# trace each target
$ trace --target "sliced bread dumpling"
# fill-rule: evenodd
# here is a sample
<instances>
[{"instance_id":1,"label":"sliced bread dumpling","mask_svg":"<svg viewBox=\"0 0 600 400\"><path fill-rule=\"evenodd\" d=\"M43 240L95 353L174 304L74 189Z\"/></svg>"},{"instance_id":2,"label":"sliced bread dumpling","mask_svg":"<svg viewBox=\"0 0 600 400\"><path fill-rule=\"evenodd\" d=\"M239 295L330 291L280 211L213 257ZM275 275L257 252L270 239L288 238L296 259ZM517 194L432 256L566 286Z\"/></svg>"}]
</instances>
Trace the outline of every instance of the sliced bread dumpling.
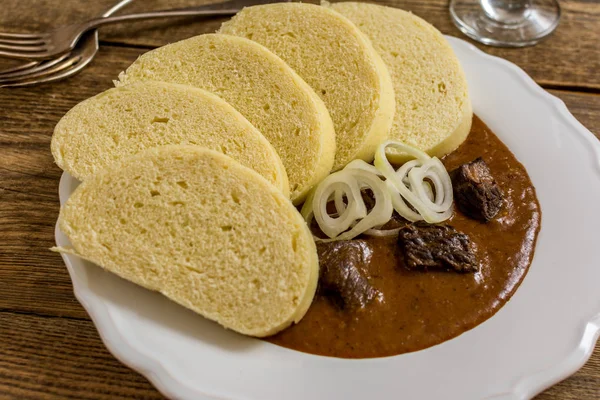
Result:
<instances>
[{"instance_id":1,"label":"sliced bread dumpling","mask_svg":"<svg viewBox=\"0 0 600 400\"><path fill-rule=\"evenodd\" d=\"M221 27L219 32L251 39L267 47L290 65L315 91L324 101L334 122L337 142L337 151L334 169L341 168L354 159L372 160L377 145L387 138L392 123L395 106L393 89L387 68L368 40L352 22L330 9L311 4L293 3L276 3L245 8Z\"/></svg>"},{"instance_id":2,"label":"sliced bread dumpling","mask_svg":"<svg viewBox=\"0 0 600 400\"><path fill-rule=\"evenodd\" d=\"M300 214L283 194L260 175L221 153L197 146L171 145L149 149L117 161L86 180L76 189L60 211L59 227L70 239L73 248L54 249L80 256L130 281L163 294L172 300L228 328L247 335L262 337L273 334L300 320L308 310L315 293L318 275L318 259L312 235Z\"/></svg>"},{"instance_id":3,"label":"sliced bread dumpling","mask_svg":"<svg viewBox=\"0 0 600 400\"><path fill-rule=\"evenodd\" d=\"M374 4L351 2L333 3L329 6L355 23L368 37L385 62L391 74L396 98L396 110L393 127L390 136L422 149L431 155L440 157L456 149L467 137L471 127L472 111L465 74L457 58L449 44L437 29L422 19L408 12L398 9Z\"/></svg>"},{"instance_id":4,"label":"sliced bread dumpling","mask_svg":"<svg viewBox=\"0 0 600 400\"><path fill-rule=\"evenodd\" d=\"M229 104L212 93L188 86L151 81L136 83L122 87L110 89L78 104L61 119L55 128L51 145L52 152L58 166L80 180L84 180L113 162L151 147L172 144L189 144L198 145L222 152L259 173L288 196L289 186L285 169L275 149L253 125Z\"/></svg>"},{"instance_id":5,"label":"sliced bread dumpling","mask_svg":"<svg viewBox=\"0 0 600 400\"><path fill-rule=\"evenodd\" d=\"M309 86L282 60L264 47L252 41L234 36L208 33L158 48L143 55L119 76L118 86L139 81L155 80L190 85L213 92L229 103L250 121L269 141L277 151L286 169L290 185L290 197L295 204L301 203L309 190L329 173L332 167L335 154L335 135L332 121L324 104Z\"/></svg>"}]
</instances>

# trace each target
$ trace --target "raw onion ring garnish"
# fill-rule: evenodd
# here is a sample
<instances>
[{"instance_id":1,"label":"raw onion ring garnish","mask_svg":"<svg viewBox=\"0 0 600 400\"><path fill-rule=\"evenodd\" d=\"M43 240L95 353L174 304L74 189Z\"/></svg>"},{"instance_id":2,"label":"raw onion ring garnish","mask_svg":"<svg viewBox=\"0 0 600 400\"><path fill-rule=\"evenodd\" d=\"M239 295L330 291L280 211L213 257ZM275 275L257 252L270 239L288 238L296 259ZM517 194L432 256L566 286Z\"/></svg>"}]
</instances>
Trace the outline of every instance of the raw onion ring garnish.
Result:
<instances>
[{"instance_id":1,"label":"raw onion ring garnish","mask_svg":"<svg viewBox=\"0 0 600 400\"><path fill-rule=\"evenodd\" d=\"M400 141L388 140L376 149L374 166L361 160L354 160L342 170L331 174L312 190L300 211L308 224L314 219L328 239L314 238L319 241L349 240L363 233L374 236L389 236L397 234L399 229L382 230L378 229L389 221L394 210L401 216L411 222L422 221L429 223L439 223L451 217L453 209L453 193L451 180L446 169L437 157L431 157L425 153ZM394 150L394 155L403 154L413 158L396 169L391 164L388 157L388 149ZM368 210L360 191L364 189L371 189L375 201L374 206ZM333 209L327 210L331 202Z\"/></svg>"}]
</instances>

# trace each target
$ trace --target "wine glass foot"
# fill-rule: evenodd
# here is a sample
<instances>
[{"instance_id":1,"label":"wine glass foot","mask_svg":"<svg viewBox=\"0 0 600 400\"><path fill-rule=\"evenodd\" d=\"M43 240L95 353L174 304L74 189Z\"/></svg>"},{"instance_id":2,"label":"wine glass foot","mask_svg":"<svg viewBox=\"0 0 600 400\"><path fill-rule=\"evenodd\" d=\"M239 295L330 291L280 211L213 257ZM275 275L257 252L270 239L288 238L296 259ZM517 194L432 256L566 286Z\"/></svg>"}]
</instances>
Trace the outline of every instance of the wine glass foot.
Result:
<instances>
[{"instance_id":1,"label":"wine glass foot","mask_svg":"<svg viewBox=\"0 0 600 400\"><path fill-rule=\"evenodd\" d=\"M561 13L560 6L556 0L539 0L525 1L503 0L452 0L450 4L450 14L454 23L464 34L477 41L487 45L506 47L522 47L534 45L554 31L558 24Z\"/></svg>"}]
</instances>

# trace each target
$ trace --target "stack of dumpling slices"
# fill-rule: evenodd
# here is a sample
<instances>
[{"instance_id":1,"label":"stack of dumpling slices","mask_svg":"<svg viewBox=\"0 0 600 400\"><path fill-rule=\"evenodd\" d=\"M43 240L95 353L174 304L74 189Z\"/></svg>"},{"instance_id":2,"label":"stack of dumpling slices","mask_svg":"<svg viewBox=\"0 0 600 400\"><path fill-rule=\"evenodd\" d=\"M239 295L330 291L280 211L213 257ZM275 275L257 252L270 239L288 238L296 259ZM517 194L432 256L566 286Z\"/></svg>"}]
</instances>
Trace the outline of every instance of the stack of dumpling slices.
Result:
<instances>
[{"instance_id":1,"label":"stack of dumpling slices","mask_svg":"<svg viewBox=\"0 0 600 400\"><path fill-rule=\"evenodd\" d=\"M465 140L470 128L472 113L464 74L448 43L435 28L409 13L388 7L359 3L323 4L279 3L245 8L215 34L197 36L147 52L119 76L116 87L75 105L57 124L52 140L52 152L58 166L82 182L60 211L59 224L73 246L56 250L81 256L130 281L159 292L182 305L237 332L259 337L273 334L302 319L313 299L318 279L318 259L311 233L296 209L316 184L354 159L372 160L377 145L388 138L397 138L439 157L454 150Z\"/></svg>"}]
</instances>

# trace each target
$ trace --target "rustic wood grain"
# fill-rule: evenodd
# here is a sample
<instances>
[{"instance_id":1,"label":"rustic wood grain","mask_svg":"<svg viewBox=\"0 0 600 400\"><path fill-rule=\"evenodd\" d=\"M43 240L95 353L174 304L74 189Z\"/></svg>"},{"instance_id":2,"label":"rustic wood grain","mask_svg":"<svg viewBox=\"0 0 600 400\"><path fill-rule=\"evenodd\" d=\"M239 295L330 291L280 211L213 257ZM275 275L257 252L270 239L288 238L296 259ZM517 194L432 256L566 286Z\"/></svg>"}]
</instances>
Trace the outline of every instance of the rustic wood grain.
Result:
<instances>
[{"instance_id":1,"label":"rustic wood grain","mask_svg":"<svg viewBox=\"0 0 600 400\"><path fill-rule=\"evenodd\" d=\"M598 43L600 32L600 2L587 0L570 1L560 1L563 11L563 17L557 30L549 39L533 47L521 49L501 49L475 44L485 52L503 57L519 65L539 83L545 85L582 88L588 90L600 90L600 47ZM25 9L21 0L3 0L0 12L0 28L9 31L38 31L94 16L108 8L116 0L100 0L93 2L85 2L81 0L69 0L58 3L51 0L28 1L32 6ZM151 48L203 33L214 32L225 18L184 18L179 20L134 22L125 25L102 28L101 40ZM386 0L378 2L409 10L429 21L444 33L467 39L450 21L447 0ZM150 0L134 2L121 12L137 12L153 9L162 9L214 3L214 0Z\"/></svg>"},{"instance_id":2,"label":"rustic wood grain","mask_svg":"<svg viewBox=\"0 0 600 400\"><path fill-rule=\"evenodd\" d=\"M69 277L59 255L48 252L49 248L54 245L54 227L58 211L58 181L62 172L54 163L49 149L50 139L54 126L63 115L77 103L112 86L112 80L144 50L104 47L102 51L87 69L67 82L20 89L0 89L0 280L4 288L0 290L0 310L12 310L82 318L88 317L74 298Z\"/></svg>"},{"instance_id":3,"label":"rustic wood grain","mask_svg":"<svg viewBox=\"0 0 600 400\"><path fill-rule=\"evenodd\" d=\"M119 363L104 347L86 313L73 296L71 282L60 256L47 250L54 244L54 226L58 212L57 186L61 172L54 164L48 147L53 128L63 114L80 101L112 86L112 80L140 54L150 48L186 37L216 29L221 21L200 22L182 19L183 24L174 27L169 23L148 23L108 29L102 37L106 44L95 61L82 73L66 82L21 89L0 89L0 284L0 399L72 399L162 398L143 377ZM504 57L520 65L540 83L551 88L573 88L591 93L562 90L550 90L566 103L573 114L600 139L600 95L594 93L600 89L600 46L596 44L600 31L600 3L591 1L561 1L566 15L555 35L546 42L533 48L516 50L484 48L487 52ZM25 3L17 0L3 0L0 9L0 30L27 31L38 30L93 16L112 4L114 0L99 0L95 2L38 0ZM589 362L574 375L538 396L535 400L585 400L600 399L600 346L597 347ZM448 19L446 2L442 0L423 2L398 0L393 2L433 22L444 32L460 36ZM207 0L152 0L133 4L126 10L135 11L200 4ZM0 61L0 68L7 63Z\"/></svg>"},{"instance_id":4,"label":"rustic wood grain","mask_svg":"<svg viewBox=\"0 0 600 400\"><path fill-rule=\"evenodd\" d=\"M142 376L135 373L117 361L104 347L91 321L83 321L4 312L0 314L0 363L0 399L95 399L164 399ZM538 396L535 400L590 400L600 398L600 384L597 371L600 367L600 351L598 348L588 363L575 375Z\"/></svg>"},{"instance_id":5,"label":"rustic wood grain","mask_svg":"<svg viewBox=\"0 0 600 400\"><path fill-rule=\"evenodd\" d=\"M600 367L600 346L597 345L595 351L589 361L578 372L567 379L554 386L534 398L534 400L596 400L600 399L600 379L599 375Z\"/></svg>"},{"instance_id":6,"label":"rustic wood grain","mask_svg":"<svg viewBox=\"0 0 600 400\"><path fill-rule=\"evenodd\" d=\"M583 93L560 90L547 90L552 94L563 100L571 113L599 139L600 139L600 95L598 94Z\"/></svg>"},{"instance_id":7,"label":"rustic wood grain","mask_svg":"<svg viewBox=\"0 0 600 400\"><path fill-rule=\"evenodd\" d=\"M164 398L141 376L134 373L118 361L106 350L90 320L81 321L63 318L43 317L4 312L0 316L0 363L0 398L5 399L141 399L160 399Z\"/></svg>"}]
</instances>

